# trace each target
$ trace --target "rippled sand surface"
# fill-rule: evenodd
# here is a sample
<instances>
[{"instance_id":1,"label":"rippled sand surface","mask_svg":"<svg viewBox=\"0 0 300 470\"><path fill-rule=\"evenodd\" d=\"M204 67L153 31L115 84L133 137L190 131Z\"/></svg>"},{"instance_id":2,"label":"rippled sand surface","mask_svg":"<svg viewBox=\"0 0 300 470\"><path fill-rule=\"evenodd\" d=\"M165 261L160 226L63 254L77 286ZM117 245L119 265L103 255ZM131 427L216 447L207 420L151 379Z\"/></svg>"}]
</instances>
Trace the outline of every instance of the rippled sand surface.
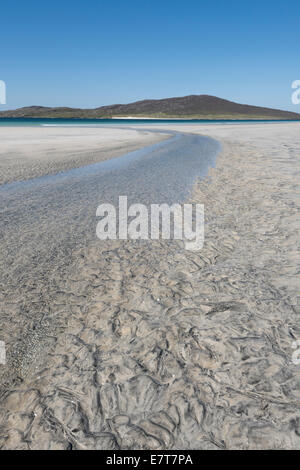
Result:
<instances>
[{"instance_id":1,"label":"rippled sand surface","mask_svg":"<svg viewBox=\"0 0 300 470\"><path fill-rule=\"evenodd\" d=\"M49 354L46 361L35 366L3 393L0 410L1 418L0 442L3 449L241 449L300 448L300 366L292 362L293 342L300 339L299 225L300 183L300 125L296 123L276 124L189 127L189 132L207 134L221 141L224 147L208 179L197 182L190 200L205 204L206 221L205 245L200 252L187 252L180 242L101 242L93 241L72 254L72 271L63 276L58 291L56 271L48 284L52 315L57 319L49 329L47 315L39 319L39 325L32 324L37 337L44 328L47 333ZM47 285L40 294L47 308ZM6 306L11 310L18 307L17 300ZM32 281L31 290L40 290ZM38 303L34 307L37 311L42 306Z\"/></svg>"}]
</instances>

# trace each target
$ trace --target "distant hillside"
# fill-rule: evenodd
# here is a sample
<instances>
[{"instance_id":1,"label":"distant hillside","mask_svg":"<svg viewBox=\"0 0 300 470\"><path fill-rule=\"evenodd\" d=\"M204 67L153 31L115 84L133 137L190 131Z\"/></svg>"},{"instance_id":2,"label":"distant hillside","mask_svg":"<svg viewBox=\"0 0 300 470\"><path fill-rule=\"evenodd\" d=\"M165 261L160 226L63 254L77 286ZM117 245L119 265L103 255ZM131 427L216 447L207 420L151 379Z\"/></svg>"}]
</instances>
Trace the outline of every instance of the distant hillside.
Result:
<instances>
[{"instance_id":1,"label":"distant hillside","mask_svg":"<svg viewBox=\"0 0 300 470\"><path fill-rule=\"evenodd\" d=\"M108 106L104 106L93 109L82 109L62 107L53 108L38 106L25 107L20 109L0 112L0 118L12 117L39 118L90 118L95 119L99 118L134 117L168 118L205 119L281 119L300 120L300 114L291 112L261 107L240 104L212 96L206 95L191 95L184 97L171 98L156 100L145 100L127 104L117 104Z\"/></svg>"}]
</instances>

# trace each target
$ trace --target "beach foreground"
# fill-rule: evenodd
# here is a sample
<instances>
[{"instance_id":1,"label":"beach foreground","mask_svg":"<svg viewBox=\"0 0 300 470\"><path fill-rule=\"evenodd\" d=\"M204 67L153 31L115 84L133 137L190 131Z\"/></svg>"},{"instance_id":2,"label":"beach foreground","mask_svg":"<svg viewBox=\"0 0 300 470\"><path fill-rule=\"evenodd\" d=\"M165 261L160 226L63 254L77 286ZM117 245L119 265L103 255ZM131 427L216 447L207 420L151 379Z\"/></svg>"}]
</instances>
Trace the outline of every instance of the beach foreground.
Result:
<instances>
[{"instance_id":1,"label":"beach foreground","mask_svg":"<svg viewBox=\"0 0 300 470\"><path fill-rule=\"evenodd\" d=\"M276 123L272 124L163 126L167 129L208 135L222 142L222 150L208 178L197 183L189 200L205 204L205 245L199 252L188 252L180 241L92 241L73 255L75 268L56 294L54 309L59 329L49 341L49 352L46 362L35 366L3 393L0 410L1 422L0 447L5 449L295 449L300 447L300 365L293 362L293 344L300 339L299 220L300 191L300 123ZM161 129L155 125L146 128Z\"/></svg>"}]
</instances>

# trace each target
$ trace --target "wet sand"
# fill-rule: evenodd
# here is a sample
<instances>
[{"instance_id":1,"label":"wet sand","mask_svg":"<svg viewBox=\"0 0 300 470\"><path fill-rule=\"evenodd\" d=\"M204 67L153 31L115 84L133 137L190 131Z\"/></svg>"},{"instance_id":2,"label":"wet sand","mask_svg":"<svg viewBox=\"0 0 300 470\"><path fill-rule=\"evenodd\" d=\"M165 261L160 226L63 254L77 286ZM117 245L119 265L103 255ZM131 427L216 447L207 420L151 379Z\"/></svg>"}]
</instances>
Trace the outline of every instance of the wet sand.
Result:
<instances>
[{"instance_id":1,"label":"wet sand","mask_svg":"<svg viewBox=\"0 0 300 470\"><path fill-rule=\"evenodd\" d=\"M67 277L62 274L58 292L56 283L59 274L54 271L52 281L39 293L47 308L47 289L52 291L51 316L57 320L47 327L47 315L39 319L39 325L32 324L38 334L44 327L49 337L47 362L32 366L3 394L0 411L2 420L0 442L3 449L241 449L300 448L300 367L292 362L292 342L300 338L299 309L299 283L300 123L269 124L198 126L180 126L180 131L210 135L222 142L223 149L208 178L197 183L189 200L206 204L205 246L198 252L186 251L181 242L92 241L72 254L72 270ZM32 291L41 291L32 281L28 289L29 300ZM17 299L10 299L9 309L18 308ZM179 125L163 127L179 131ZM40 312L41 306L38 301L35 309Z\"/></svg>"},{"instance_id":2,"label":"wet sand","mask_svg":"<svg viewBox=\"0 0 300 470\"><path fill-rule=\"evenodd\" d=\"M218 144L211 139L193 135L177 135L170 139L120 157L53 175L0 186L0 232L2 239L0 257L0 282L2 297L0 316L3 326L1 340L6 342L7 356L7 365L0 368L0 392L7 389L10 383L18 377L22 379L45 359L51 342L57 335L68 314L67 308L57 311L57 298L62 299L66 279L73 275L79 251L95 241L97 224L96 211L100 203L118 204L118 195L127 195L128 203L135 202L147 204L181 201L185 199L195 180L195 174L202 175L215 160Z\"/></svg>"},{"instance_id":3,"label":"wet sand","mask_svg":"<svg viewBox=\"0 0 300 470\"><path fill-rule=\"evenodd\" d=\"M69 127L48 126L40 127L0 127L0 185L6 183L25 180L84 166L109 159L168 138L168 135L151 133L147 131L139 131L132 129L121 130L117 128L107 128L99 127L89 128L85 126Z\"/></svg>"}]
</instances>

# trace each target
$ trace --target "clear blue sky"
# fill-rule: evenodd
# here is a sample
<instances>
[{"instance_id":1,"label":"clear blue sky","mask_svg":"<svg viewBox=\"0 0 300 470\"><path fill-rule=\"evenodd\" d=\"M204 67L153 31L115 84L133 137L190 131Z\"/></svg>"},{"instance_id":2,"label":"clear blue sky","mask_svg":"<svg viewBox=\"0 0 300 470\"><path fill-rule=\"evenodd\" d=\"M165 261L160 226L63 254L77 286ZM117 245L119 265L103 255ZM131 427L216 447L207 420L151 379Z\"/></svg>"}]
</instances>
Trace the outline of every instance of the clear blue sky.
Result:
<instances>
[{"instance_id":1,"label":"clear blue sky","mask_svg":"<svg viewBox=\"0 0 300 470\"><path fill-rule=\"evenodd\" d=\"M238 0L193 1L161 0L56 1L17 1L11 0L1 3L0 52L0 79L7 83L7 105L1 109L32 105L88 107L95 107L106 104L123 103L146 98L158 98L196 94L210 94L239 102L300 111L300 106L291 105L291 82L300 78L300 1Z\"/></svg>"}]
</instances>

